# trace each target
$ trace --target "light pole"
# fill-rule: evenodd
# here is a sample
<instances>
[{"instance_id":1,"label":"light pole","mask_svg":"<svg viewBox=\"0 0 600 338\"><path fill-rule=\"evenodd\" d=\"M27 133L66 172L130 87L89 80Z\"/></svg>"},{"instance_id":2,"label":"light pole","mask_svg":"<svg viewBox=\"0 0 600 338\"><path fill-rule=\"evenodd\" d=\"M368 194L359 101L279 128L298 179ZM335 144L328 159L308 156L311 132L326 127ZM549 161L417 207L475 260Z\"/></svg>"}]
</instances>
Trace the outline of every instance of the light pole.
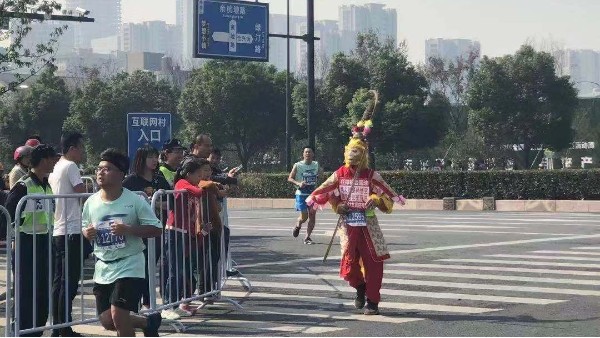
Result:
<instances>
[{"instance_id":1,"label":"light pole","mask_svg":"<svg viewBox=\"0 0 600 338\"><path fill-rule=\"evenodd\" d=\"M282 38L287 38L287 63L286 86L286 154L285 158L286 162L286 170L291 171L291 133L290 129L291 117L291 99L290 76L290 39L297 39L305 41L307 45L308 87L307 104L307 133L309 144L314 147L314 131L311 125L311 118L314 111L315 100L314 87L315 80L314 77L314 44L316 40L320 40L320 38L314 36L314 0L307 0L307 33L301 36L295 35L290 35L290 0L287 0L287 34L269 33L269 37Z\"/></svg>"},{"instance_id":2,"label":"light pole","mask_svg":"<svg viewBox=\"0 0 600 338\"><path fill-rule=\"evenodd\" d=\"M286 132L285 130L286 138L286 148L285 153L286 169L288 172L291 171L291 137L290 133L291 107L291 96L290 73L290 0L287 0L287 35L286 40L287 46L286 59L287 57L286 80Z\"/></svg>"},{"instance_id":3,"label":"light pole","mask_svg":"<svg viewBox=\"0 0 600 338\"><path fill-rule=\"evenodd\" d=\"M308 66L307 74L308 78L307 109L307 130L308 142L311 147L315 148L315 135L313 127L313 115L315 108L315 68L314 64L315 58L314 22L314 0L307 0L307 68Z\"/></svg>"}]
</instances>

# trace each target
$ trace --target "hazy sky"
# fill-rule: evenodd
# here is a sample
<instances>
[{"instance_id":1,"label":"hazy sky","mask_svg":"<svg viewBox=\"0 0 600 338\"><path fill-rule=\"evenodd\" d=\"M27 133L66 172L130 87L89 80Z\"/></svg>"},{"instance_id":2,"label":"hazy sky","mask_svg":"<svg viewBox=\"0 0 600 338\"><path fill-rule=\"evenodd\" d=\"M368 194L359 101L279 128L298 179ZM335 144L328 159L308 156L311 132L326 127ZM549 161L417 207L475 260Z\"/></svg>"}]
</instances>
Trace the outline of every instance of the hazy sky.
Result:
<instances>
[{"instance_id":1,"label":"hazy sky","mask_svg":"<svg viewBox=\"0 0 600 338\"><path fill-rule=\"evenodd\" d=\"M410 60L421 62L424 58L424 41L428 38L440 37L445 38L466 38L480 40L482 47L482 54L495 56L512 53L525 41L532 38L538 41L553 40L570 49L589 49L600 50L600 0L370 0L315 0L316 19L338 19L338 6L345 4L362 4L375 2L385 4L390 8L396 8L398 15L398 37L408 42ZM123 0L123 22L137 22L149 20L164 20L170 23L175 23L175 0ZM284 14L286 10L286 0L261 0L270 3L270 12ZM306 0L291 0L292 14L299 15L306 15Z\"/></svg>"}]
</instances>

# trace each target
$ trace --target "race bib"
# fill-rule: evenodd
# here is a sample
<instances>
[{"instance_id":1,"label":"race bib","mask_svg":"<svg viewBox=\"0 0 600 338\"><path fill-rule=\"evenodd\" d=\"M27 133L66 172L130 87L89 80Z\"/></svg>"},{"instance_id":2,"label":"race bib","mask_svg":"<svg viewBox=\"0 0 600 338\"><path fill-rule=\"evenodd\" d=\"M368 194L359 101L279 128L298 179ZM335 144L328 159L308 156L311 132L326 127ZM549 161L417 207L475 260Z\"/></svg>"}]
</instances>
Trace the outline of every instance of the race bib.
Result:
<instances>
[{"instance_id":1,"label":"race bib","mask_svg":"<svg viewBox=\"0 0 600 338\"><path fill-rule=\"evenodd\" d=\"M353 211L346 215L346 223L350 226L356 227L367 226L365 213L362 211Z\"/></svg>"},{"instance_id":2,"label":"race bib","mask_svg":"<svg viewBox=\"0 0 600 338\"><path fill-rule=\"evenodd\" d=\"M111 232L111 225L116 222L112 219L111 221L101 222L96 225L97 232L96 241L97 246L105 250L111 251L123 248L125 247L127 242L125 236L116 235Z\"/></svg>"},{"instance_id":3,"label":"race bib","mask_svg":"<svg viewBox=\"0 0 600 338\"><path fill-rule=\"evenodd\" d=\"M317 175L313 174L308 174L310 175L305 175L304 174L303 179L306 184L306 185L310 185L312 186L316 185L317 181Z\"/></svg>"}]
</instances>

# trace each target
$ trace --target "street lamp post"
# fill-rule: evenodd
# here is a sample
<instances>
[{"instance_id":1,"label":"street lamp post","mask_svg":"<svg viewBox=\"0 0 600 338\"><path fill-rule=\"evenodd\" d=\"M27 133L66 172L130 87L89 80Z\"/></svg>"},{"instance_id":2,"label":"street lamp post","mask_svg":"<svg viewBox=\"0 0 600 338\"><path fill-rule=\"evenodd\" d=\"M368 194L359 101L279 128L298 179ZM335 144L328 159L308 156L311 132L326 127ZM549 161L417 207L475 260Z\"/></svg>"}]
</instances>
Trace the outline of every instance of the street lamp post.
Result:
<instances>
[{"instance_id":1,"label":"street lamp post","mask_svg":"<svg viewBox=\"0 0 600 338\"><path fill-rule=\"evenodd\" d=\"M307 42L308 89L307 116L307 133L309 144L314 147L314 130L311 125L311 118L313 114L315 102L314 86L315 82L314 76L314 42L321 39L314 36L314 0L307 0L307 33L301 36L295 35L290 35L290 0L287 0L287 34L269 33L269 37L283 38L287 38L287 54L286 95L286 155L285 153L286 168L289 172L291 169L291 133L290 129L291 117L291 99L290 76L290 39L298 39Z\"/></svg>"},{"instance_id":2,"label":"street lamp post","mask_svg":"<svg viewBox=\"0 0 600 338\"><path fill-rule=\"evenodd\" d=\"M307 69L308 82L307 105L307 130L308 142L311 147L315 148L315 135L313 125L313 116L315 108L315 51L314 28L314 0L307 0Z\"/></svg>"}]
</instances>

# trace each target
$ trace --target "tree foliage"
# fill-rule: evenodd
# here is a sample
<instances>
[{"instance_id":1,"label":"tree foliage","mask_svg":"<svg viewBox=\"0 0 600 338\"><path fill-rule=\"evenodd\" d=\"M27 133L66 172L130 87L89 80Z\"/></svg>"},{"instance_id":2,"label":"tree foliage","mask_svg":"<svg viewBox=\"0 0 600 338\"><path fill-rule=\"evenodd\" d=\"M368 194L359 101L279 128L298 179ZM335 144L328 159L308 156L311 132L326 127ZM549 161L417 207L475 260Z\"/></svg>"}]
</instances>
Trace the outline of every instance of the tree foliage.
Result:
<instances>
[{"instance_id":1,"label":"tree foliage","mask_svg":"<svg viewBox=\"0 0 600 338\"><path fill-rule=\"evenodd\" d=\"M17 146L23 144L27 136L36 134L40 136L44 142L57 145L60 140L62 126L68 115L71 98L70 93L63 79L55 76L54 67L50 67L43 71L37 81L28 88L4 97L4 105L0 111L0 134L5 142L13 149Z\"/></svg>"},{"instance_id":2,"label":"tree foliage","mask_svg":"<svg viewBox=\"0 0 600 338\"><path fill-rule=\"evenodd\" d=\"M369 89L376 89L380 95L380 108L374 120L375 126L369 142L378 154L395 154L411 148L421 148L437 144L446 129L443 113L440 109L429 109L426 104L428 99L428 85L426 80L408 60L405 45L395 45L393 40L380 41L375 33L369 32L357 35L357 48L348 55L342 54L335 55L322 87L317 88L317 104L315 116L318 148L322 149L321 158L331 159L339 164L342 153L343 146L347 141L351 126L359 120L364 110L368 98L366 94ZM294 94L295 117L300 125L305 125L306 117L304 86L300 84Z\"/></svg>"},{"instance_id":3,"label":"tree foliage","mask_svg":"<svg viewBox=\"0 0 600 338\"><path fill-rule=\"evenodd\" d=\"M10 72L16 77L5 86L0 86L0 95L13 90L29 78L37 74L46 66L52 65L58 42L58 38L62 35L67 28L67 25L57 26L53 26L48 31L48 37L46 41L37 42L34 47L26 45L26 38L32 29L34 20L25 18L11 19L9 13L25 13L29 12L50 14L61 9L61 6L58 1L42 0L2 0L0 3L0 24L4 25L8 25L8 28L0 33L0 41L10 40L5 49L0 49L0 74ZM24 74L17 70L26 70Z\"/></svg>"},{"instance_id":4,"label":"tree foliage","mask_svg":"<svg viewBox=\"0 0 600 338\"><path fill-rule=\"evenodd\" d=\"M423 72L430 85L431 94L441 94L447 97L450 104L448 112L448 123L449 131L461 135L466 131L468 122L467 94L469 89L471 80L477 70L480 51L476 49L472 49L467 55L460 56L454 60L447 60L437 57L430 57L423 69Z\"/></svg>"},{"instance_id":5,"label":"tree foliage","mask_svg":"<svg viewBox=\"0 0 600 338\"><path fill-rule=\"evenodd\" d=\"M249 160L254 156L267 150L278 142L284 141L283 134L285 127L285 72L278 72L274 66L259 63L230 61L209 61L201 68L195 70L183 91L179 101L178 109L185 124L184 134L189 140L199 133L210 133L215 144L231 146L235 149L242 164L247 168Z\"/></svg>"},{"instance_id":6,"label":"tree foliage","mask_svg":"<svg viewBox=\"0 0 600 338\"><path fill-rule=\"evenodd\" d=\"M537 52L530 46L523 46L516 54L493 59L484 58L469 90L468 104L472 111L471 118L476 129L484 139L487 145L499 147L519 145L524 153L520 163L521 167L528 169L531 163L530 154L531 150L538 147L558 150L565 149L573 140L572 119L577 103L576 91L570 83L568 77L558 77L555 73L554 59L549 53Z\"/></svg>"},{"instance_id":7,"label":"tree foliage","mask_svg":"<svg viewBox=\"0 0 600 338\"><path fill-rule=\"evenodd\" d=\"M127 149L126 117L127 113L142 112L169 112L174 113L176 109L177 97L171 86L164 81L157 81L152 74L140 71L136 71L130 75L125 73L119 74L108 81L104 81L98 78L92 79L83 89L76 91L71 107L71 114L64 124L64 130L70 130L83 131L87 137L87 143L89 156L88 163L95 163L100 152L109 147L116 147L122 149Z\"/></svg>"}]
</instances>

